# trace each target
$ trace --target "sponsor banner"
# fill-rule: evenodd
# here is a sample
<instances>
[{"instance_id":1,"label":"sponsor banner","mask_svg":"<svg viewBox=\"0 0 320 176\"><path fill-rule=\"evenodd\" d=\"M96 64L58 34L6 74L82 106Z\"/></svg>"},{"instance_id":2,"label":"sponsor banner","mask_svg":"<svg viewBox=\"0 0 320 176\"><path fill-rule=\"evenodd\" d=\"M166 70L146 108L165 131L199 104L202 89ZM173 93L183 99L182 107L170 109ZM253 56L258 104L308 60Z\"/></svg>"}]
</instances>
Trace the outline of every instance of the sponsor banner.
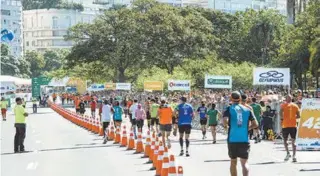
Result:
<instances>
[{"instance_id":1,"label":"sponsor banner","mask_svg":"<svg viewBox=\"0 0 320 176\"><path fill-rule=\"evenodd\" d=\"M300 150L320 150L320 99L318 98L315 98L311 99L303 99L302 102L302 107L301 116L298 128L297 137L297 149Z\"/></svg>"},{"instance_id":2,"label":"sponsor banner","mask_svg":"<svg viewBox=\"0 0 320 176\"><path fill-rule=\"evenodd\" d=\"M190 89L190 80L168 80L168 90L178 90L189 91Z\"/></svg>"},{"instance_id":3,"label":"sponsor banner","mask_svg":"<svg viewBox=\"0 0 320 176\"><path fill-rule=\"evenodd\" d=\"M100 91L105 89L105 85L103 84L93 84L86 90L91 91Z\"/></svg>"},{"instance_id":4,"label":"sponsor banner","mask_svg":"<svg viewBox=\"0 0 320 176\"><path fill-rule=\"evenodd\" d=\"M254 68L253 71L253 85L289 85L290 87L290 69L288 68Z\"/></svg>"},{"instance_id":5,"label":"sponsor banner","mask_svg":"<svg viewBox=\"0 0 320 176\"><path fill-rule=\"evenodd\" d=\"M144 90L157 91L162 91L163 89L163 82L159 81L148 81L144 82Z\"/></svg>"},{"instance_id":6,"label":"sponsor banner","mask_svg":"<svg viewBox=\"0 0 320 176\"><path fill-rule=\"evenodd\" d=\"M116 83L116 90L131 90L131 83Z\"/></svg>"},{"instance_id":7,"label":"sponsor banner","mask_svg":"<svg viewBox=\"0 0 320 176\"><path fill-rule=\"evenodd\" d=\"M205 78L205 88L224 88L231 89L232 87L232 76L220 76L206 75Z\"/></svg>"},{"instance_id":8,"label":"sponsor banner","mask_svg":"<svg viewBox=\"0 0 320 176\"><path fill-rule=\"evenodd\" d=\"M116 84L114 83L105 83L105 89L108 90L115 90L116 88Z\"/></svg>"},{"instance_id":9,"label":"sponsor banner","mask_svg":"<svg viewBox=\"0 0 320 176\"><path fill-rule=\"evenodd\" d=\"M0 82L0 93L15 92L17 87L13 82Z\"/></svg>"}]
</instances>

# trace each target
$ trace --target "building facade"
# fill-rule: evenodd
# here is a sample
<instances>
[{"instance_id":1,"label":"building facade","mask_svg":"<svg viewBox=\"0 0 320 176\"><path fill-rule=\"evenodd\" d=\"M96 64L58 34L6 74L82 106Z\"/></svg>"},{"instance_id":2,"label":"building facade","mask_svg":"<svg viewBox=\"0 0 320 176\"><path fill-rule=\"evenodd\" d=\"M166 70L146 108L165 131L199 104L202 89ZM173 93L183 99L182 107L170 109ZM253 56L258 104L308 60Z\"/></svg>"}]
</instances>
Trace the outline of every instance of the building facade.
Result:
<instances>
[{"instance_id":1,"label":"building facade","mask_svg":"<svg viewBox=\"0 0 320 176\"><path fill-rule=\"evenodd\" d=\"M74 45L72 41L65 41L64 37L67 33L67 31L70 27L79 23L92 23L94 19L100 12L93 9L84 8L86 9L81 12L76 10L68 9L45 9L31 10L23 11L23 21L24 29L23 33L24 37L24 46L25 51L30 51L34 50L37 51L42 52L48 49L59 49L70 48Z\"/></svg>"},{"instance_id":2,"label":"building facade","mask_svg":"<svg viewBox=\"0 0 320 176\"><path fill-rule=\"evenodd\" d=\"M22 6L20 1L18 0L1 0L1 30L6 29L13 32L15 37L14 37L13 41L7 42L5 43L8 44L10 50L10 54L16 57L19 57L23 55L23 37L22 33L23 28L22 21Z\"/></svg>"}]
</instances>

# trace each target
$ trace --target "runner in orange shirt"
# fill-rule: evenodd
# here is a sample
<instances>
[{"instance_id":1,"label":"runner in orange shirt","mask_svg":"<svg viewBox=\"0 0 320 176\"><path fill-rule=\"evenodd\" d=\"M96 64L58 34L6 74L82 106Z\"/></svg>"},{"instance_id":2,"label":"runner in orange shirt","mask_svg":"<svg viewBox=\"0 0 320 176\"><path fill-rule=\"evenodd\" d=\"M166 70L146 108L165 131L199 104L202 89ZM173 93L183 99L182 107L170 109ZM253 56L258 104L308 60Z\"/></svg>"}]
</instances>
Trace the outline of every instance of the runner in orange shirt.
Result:
<instances>
[{"instance_id":1,"label":"runner in orange shirt","mask_svg":"<svg viewBox=\"0 0 320 176\"><path fill-rule=\"evenodd\" d=\"M296 146L295 142L297 131L297 125L296 121L299 117L300 119L300 111L298 106L292 102L292 97L293 96L289 95L286 98L286 103L282 104L280 110L280 116L282 123L282 133L284 141L284 146L286 150L287 154L285 158L285 161L288 161L291 156L288 147L288 136L290 135L292 142L293 157L292 159L293 162L297 162L296 155Z\"/></svg>"},{"instance_id":2,"label":"runner in orange shirt","mask_svg":"<svg viewBox=\"0 0 320 176\"><path fill-rule=\"evenodd\" d=\"M161 100L161 104L158 111L158 114L160 126L160 130L162 135L162 140L165 148L166 147L171 148L171 145L169 137L172 130L172 123L173 111L171 107L168 104L167 105L165 100ZM166 143L166 139L167 141L167 146Z\"/></svg>"}]
</instances>

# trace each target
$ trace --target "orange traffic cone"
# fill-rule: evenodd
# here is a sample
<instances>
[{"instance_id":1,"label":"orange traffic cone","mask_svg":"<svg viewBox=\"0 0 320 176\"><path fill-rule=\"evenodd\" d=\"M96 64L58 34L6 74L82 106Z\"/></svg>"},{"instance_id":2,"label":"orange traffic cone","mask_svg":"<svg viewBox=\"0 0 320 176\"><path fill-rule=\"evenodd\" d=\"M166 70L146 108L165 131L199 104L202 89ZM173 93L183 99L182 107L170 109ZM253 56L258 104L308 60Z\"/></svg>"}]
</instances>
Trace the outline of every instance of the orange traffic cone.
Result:
<instances>
[{"instance_id":1,"label":"orange traffic cone","mask_svg":"<svg viewBox=\"0 0 320 176\"><path fill-rule=\"evenodd\" d=\"M84 118L84 128L87 129L88 129L88 118L87 120L86 116L82 117Z\"/></svg>"},{"instance_id":2,"label":"orange traffic cone","mask_svg":"<svg viewBox=\"0 0 320 176\"><path fill-rule=\"evenodd\" d=\"M164 153L162 167L161 174L159 175L164 176L168 176L169 167L169 163L168 148L166 147L165 146Z\"/></svg>"},{"instance_id":3,"label":"orange traffic cone","mask_svg":"<svg viewBox=\"0 0 320 176\"><path fill-rule=\"evenodd\" d=\"M129 142L127 150L133 150L135 147L135 143L134 139L133 128L131 128Z\"/></svg>"},{"instance_id":4,"label":"orange traffic cone","mask_svg":"<svg viewBox=\"0 0 320 176\"><path fill-rule=\"evenodd\" d=\"M93 131L94 126L93 123L94 122L90 117L89 122L89 129L87 130L92 131Z\"/></svg>"},{"instance_id":5,"label":"orange traffic cone","mask_svg":"<svg viewBox=\"0 0 320 176\"><path fill-rule=\"evenodd\" d=\"M152 170L156 170L158 154L159 146L159 141L157 136L156 140L156 144L155 147L152 162L153 160L153 164L151 168L149 169Z\"/></svg>"},{"instance_id":6,"label":"orange traffic cone","mask_svg":"<svg viewBox=\"0 0 320 176\"><path fill-rule=\"evenodd\" d=\"M155 139L155 135L154 131L152 137L151 141L151 145L149 155L149 161L145 164L150 164L154 162L152 161L155 147L156 137Z\"/></svg>"},{"instance_id":7,"label":"orange traffic cone","mask_svg":"<svg viewBox=\"0 0 320 176\"><path fill-rule=\"evenodd\" d=\"M116 136L114 144L116 144L120 143L120 131L119 127L117 127L116 132Z\"/></svg>"},{"instance_id":8,"label":"orange traffic cone","mask_svg":"<svg viewBox=\"0 0 320 176\"><path fill-rule=\"evenodd\" d=\"M178 166L178 175L176 176L183 176L183 170L182 166Z\"/></svg>"},{"instance_id":9,"label":"orange traffic cone","mask_svg":"<svg viewBox=\"0 0 320 176\"><path fill-rule=\"evenodd\" d=\"M123 128L123 132L122 136L121 143L120 147L126 147L128 142L128 140L126 131L126 127L124 124Z\"/></svg>"},{"instance_id":10,"label":"orange traffic cone","mask_svg":"<svg viewBox=\"0 0 320 176\"><path fill-rule=\"evenodd\" d=\"M143 158L148 158L149 156L149 155L151 148L151 142L150 135L150 131L147 131L147 137L146 141L145 150L144 156L140 157Z\"/></svg>"},{"instance_id":11,"label":"orange traffic cone","mask_svg":"<svg viewBox=\"0 0 320 176\"><path fill-rule=\"evenodd\" d=\"M142 133L140 128L138 131L138 137L136 147L136 152L133 154L138 154L144 152L143 144L142 139Z\"/></svg>"},{"instance_id":12,"label":"orange traffic cone","mask_svg":"<svg viewBox=\"0 0 320 176\"><path fill-rule=\"evenodd\" d=\"M174 155L170 155L170 159L169 166L168 176L176 176L177 172L176 173L175 160Z\"/></svg>"},{"instance_id":13,"label":"orange traffic cone","mask_svg":"<svg viewBox=\"0 0 320 176\"><path fill-rule=\"evenodd\" d=\"M97 119L97 134L99 134L99 136L104 136L105 131L104 131L100 121Z\"/></svg>"},{"instance_id":14,"label":"orange traffic cone","mask_svg":"<svg viewBox=\"0 0 320 176\"><path fill-rule=\"evenodd\" d=\"M110 131L108 137L108 138L110 141L114 140L115 136L114 127L113 123L111 123Z\"/></svg>"},{"instance_id":15,"label":"orange traffic cone","mask_svg":"<svg viewBox=\"0 0 320 176\"><path fill-rule=\"evenodd\" d=\"M162 144L160 143L159 151L158 152L158 156L156 164L156 176L161 176L162 165L163 161L164 148Z\"/></svg>"}]
</instances>

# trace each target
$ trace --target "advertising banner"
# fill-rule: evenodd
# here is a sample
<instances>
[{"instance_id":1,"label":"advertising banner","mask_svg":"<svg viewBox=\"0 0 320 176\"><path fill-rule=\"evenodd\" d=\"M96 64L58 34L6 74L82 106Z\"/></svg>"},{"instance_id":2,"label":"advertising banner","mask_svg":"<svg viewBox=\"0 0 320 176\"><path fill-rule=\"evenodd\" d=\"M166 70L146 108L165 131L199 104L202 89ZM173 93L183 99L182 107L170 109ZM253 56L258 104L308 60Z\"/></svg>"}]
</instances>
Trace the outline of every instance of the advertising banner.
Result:
<instances>
[{"instance_id":1,"label":"advertising banner","mask_svg":"<svg viewBox=\"0 0 320 176\"><path fill-rule=\"evenodd\" d=\"M171 91L175 90L190 91L190 89L191 83L190 85L190 80L168 80L168 90L172 90Z\"/></svg>"},{"instance_id":2,"label":"advertising banner","mask_svg":"<svg viewBox=\"0 0 320 176\"><path fill-rule=\"evenodd\" d=\"M131 90L131 83L116 83L116 90Z\"/></svg>"},{"instance_id":3,"label":"advertising banner","mask_svg":"<svg viewBox=\"0 0 320 176\"><path fill-rule=\"evenodd\" d=\"M108 90L115 90L116 88L116 84L114 83L105 83L105 89Z\"/></svg>"},{"instance_id":4,"label":"advertising banner","mask_svg":"<svg viewBox=\"0 0 320 176\"><path fill-rule=\"evenodd\" d=\"M105 89L105 85L103 84L92 84L92 85L88 87L88 91L100 91Z\"/></svg>"},{"instance_id":5,"label":"advertising banner","mask_svg":"<svg viewBox=\"0 0 320 176\"><path fill-rule=\"evenodd\" d=\"M162 91L163 89L163 82L159 81L148 81L144 82L144 90L157 91Z\"/></svg>"},{"instance_id":6,"label":"advertising banner","mask_svg":"<svg viewBox=\"0 0 320 176\"><path fill-rule=\"evenodd\" d=\"M320 99L318 98L314 98L310 99L303 99L302 102L302 107L301 116L298 128L297 137L296 144L297 142L297 149L300 150L320 150Z\"/></svg>"},{"instance_id":7,"label":"advertising banner","mask_svg":"<svg viewBox=\"0 0 320 176\"><path fill-rule=\"evenodd\" d=\"M0 93L15 92L17 87L13 82L1 82L0 84L1 86L0 85L1 89L0 87Z\"/></svg>"},{"instance_id":8,"label":"advertising banner","mask_svg":"<svg viewBox=\"0 0 320 176\"><path fill-rule=\"evenodd\" d=\"M205 78L205 88L224 88L231 89L232 87L232 76L220 76L206 75Z\"/></svg>"},{"instance_id":9,"label":"advertising banner","mask_svg":"<svg viewBox=\"0 0 320 176\"><path fill-rule=\"evenodd\" d=\"M253 71L253 85L286 85L290 86L290 68L254 68Z\"/></svg>"}]
</instances>

